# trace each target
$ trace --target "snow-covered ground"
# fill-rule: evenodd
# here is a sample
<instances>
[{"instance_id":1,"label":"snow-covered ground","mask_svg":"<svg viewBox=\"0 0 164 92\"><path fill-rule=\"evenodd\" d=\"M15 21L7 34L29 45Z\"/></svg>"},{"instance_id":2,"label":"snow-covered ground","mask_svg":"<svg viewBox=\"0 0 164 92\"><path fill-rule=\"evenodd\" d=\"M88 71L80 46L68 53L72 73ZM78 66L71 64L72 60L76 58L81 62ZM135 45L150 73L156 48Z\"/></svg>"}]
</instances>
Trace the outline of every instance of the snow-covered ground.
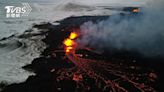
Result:
<instances>
[{"instance_id":1,"label":"snow-covered ground","mask_svg":"<svg viewBox=\"0 0 164 92\"><path fill-rule=\"evenodd\" d=\"M139 6L143 5L145 1L141 0L33 0L29 1L25 0L1 0L0 3L0 39L11 36L11 35L15 35L15 36L5 40L1 41L0 42L0 81L5 81L9 83L21 82L26 80L29 75L33 74L26 71L21 68L23 66L30 63L34 58L38 57L40 53L45 47L44 43L43 43L39 40L43 39L43 37L37 36L38 37L23 39L17 38L17 36L22 34L25 30L30 29L33 23L48 22L46 21L52 22L66 18L70 16L94 15L110 15L112 14L122 12L120 11L107 9L113 7L134 6ZM3 11L4 11L4 6L9 5L16 5L22 3L20 2L25 2L29 3L33 10L32 11L28 17L21 18L17 19L8 19L4 17L5 15ZM39 30L35 30L33 31L37 31Z\"/></svg>"}]
</instances>

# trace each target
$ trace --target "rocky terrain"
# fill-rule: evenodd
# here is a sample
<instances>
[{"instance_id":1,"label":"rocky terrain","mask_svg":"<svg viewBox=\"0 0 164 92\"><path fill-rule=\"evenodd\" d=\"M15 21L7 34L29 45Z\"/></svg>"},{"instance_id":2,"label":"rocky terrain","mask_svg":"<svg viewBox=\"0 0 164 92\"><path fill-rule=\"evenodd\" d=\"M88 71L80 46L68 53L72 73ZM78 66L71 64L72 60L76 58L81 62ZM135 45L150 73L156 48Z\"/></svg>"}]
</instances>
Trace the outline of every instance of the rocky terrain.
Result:
<instances>
[{"instance_id":1,"label":"rocky terrain","mask_svg":"<svg viewBox=\"0 0 164 92\"><path fill-rule=\"evenodd\" d=\"M122 50L111 52L106 52L98 54L93 51L89 51L84 49L79 50L78 49L76 53L83 55L83 57L76 57L73 55L68 55L70 56L65 55L63 44L63 40L67 38L71 32L79 28L79 26L88 21L98 22L105 19L109 18L109 16L84 16L80 17L71 17L64 19L60 21L56 21L55 23L59 23L59 25L54 25L50 23L37 24L32 27L43 31L39 33L28 32L25 34L19 36L19 38L34 38L39 35L45 37L42 41L48 46L44 50L39 57L32 60L32 63L24 66L22 68L28 71L32 71L36 74L31 76L24 82L20 83L15 83L10 85L0 84L1 88L3 88L2 92L162 92L163 90L162 86L163 76L162 69L163 71L163 59L160 57L155 57L149 58L145 57L134 51L128 51Z\"/></svg>"}]
</instances>

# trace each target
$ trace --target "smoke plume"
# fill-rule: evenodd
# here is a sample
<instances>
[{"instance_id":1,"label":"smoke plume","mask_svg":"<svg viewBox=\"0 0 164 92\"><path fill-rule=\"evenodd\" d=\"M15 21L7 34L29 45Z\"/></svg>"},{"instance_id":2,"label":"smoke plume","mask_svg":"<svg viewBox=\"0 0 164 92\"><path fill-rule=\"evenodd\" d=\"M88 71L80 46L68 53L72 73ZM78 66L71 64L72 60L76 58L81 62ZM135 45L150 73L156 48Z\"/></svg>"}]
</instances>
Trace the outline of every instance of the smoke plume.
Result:
<instances>
[{"instance_id":1,"label":"smoke plume","mask_svg":"<svg viewBox=\"0 0 164 92\"><path fill-rule=\"evenodd\" d=\"M108 19L104 21L100 21L99 23L88 22L84 23L81 27L82 38L78 40L80 44L84 46L87 45L95 47L99 49L108 48L112 48L130 50L135 50L141 53L142 54L149 56L164 56L164 8L163 3L164 5L164 0L149 0L141 9L142 15L136 16L133 18L128 18L130 17L123 18L119 15L114 15L112 16Z\"/></svg>"}]
</instances>

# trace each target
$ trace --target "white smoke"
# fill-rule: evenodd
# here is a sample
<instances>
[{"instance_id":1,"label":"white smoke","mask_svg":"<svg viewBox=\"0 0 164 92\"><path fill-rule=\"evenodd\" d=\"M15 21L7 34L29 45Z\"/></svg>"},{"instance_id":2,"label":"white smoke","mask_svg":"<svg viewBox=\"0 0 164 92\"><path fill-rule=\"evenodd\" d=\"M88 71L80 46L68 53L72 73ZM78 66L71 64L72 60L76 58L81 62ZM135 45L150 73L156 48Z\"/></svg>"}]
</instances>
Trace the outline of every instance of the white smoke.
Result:
<instances>
[{"instance_id":1,"label":"white smoke","mask_svg":"<svg viewBox=\"0 0 164 92\"><path fill-rule=\"evenodd\" d=\"M84 23L81 27L82 39L81 37L78 41L83 45L88 45L96 47L100 49L103 48L112 48L121 49L132 50L136 50L141 53L148 56L164 56L164 8L163 3L164 5L164 0L149 0L146 5L142 7L141 12L143 12L143 15L134 17L135 18L125 18L123 19L119 16L115 16L115 15L111 17L107 20L99 22L99 23L88 22ZM119 21L121 22L117 23L115 23Z\"/></svg>"}]
</instances>

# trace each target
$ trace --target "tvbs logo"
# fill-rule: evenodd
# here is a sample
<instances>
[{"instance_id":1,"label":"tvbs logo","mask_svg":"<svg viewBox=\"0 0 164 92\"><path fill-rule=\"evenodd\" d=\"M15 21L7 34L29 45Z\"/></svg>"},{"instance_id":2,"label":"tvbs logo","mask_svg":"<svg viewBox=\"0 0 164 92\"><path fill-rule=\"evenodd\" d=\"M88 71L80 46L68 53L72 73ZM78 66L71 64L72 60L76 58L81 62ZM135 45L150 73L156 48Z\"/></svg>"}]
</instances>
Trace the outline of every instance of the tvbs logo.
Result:
<instances>
[{"instance_id":1,"label":"tvbs logo","mask_svg":"<svg viewBox=\"0 0 164 92\"><path fill-rule=\"evenodd\" d=\"M22 7L10 6L5 6L6 12L6 18L19 18L24 16L28 16L32 9L28 3L22 3L23 6Z\"/></svg>"}]
</instances>

